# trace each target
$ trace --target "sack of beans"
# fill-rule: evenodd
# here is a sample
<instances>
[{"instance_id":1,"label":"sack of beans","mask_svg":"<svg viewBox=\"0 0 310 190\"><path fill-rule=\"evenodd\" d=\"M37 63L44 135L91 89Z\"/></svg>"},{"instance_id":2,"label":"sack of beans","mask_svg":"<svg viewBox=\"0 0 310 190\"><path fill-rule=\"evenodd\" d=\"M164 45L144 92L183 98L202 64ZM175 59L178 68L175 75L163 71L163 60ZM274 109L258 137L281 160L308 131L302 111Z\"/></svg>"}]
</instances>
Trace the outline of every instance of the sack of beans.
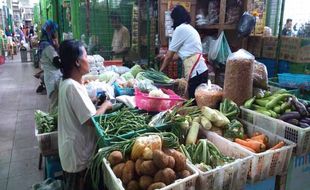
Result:
<instances>
[{"instance_id":1,"label":"sack of beans","mask_svg":"<svg viewBox=\"0 0 310 190\"><path fill-rule=\"evenodd\" d=\"M235 102L238 106L243 105L246 100L252 97L253 85L253 70L255 57L245 50L242 49L230 54L227 60L225 72L224 87L224 97L231 100Z\"/></svg>"}]
</instances>

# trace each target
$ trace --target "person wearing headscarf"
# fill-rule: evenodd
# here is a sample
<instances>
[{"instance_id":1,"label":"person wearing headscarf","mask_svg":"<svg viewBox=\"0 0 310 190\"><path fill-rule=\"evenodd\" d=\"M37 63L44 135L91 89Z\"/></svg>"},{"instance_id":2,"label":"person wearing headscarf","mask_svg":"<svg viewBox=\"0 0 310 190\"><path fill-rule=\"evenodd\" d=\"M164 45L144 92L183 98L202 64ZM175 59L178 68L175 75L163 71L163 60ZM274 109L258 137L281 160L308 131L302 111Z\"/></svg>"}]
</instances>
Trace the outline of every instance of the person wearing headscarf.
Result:
<instances>
[{"instance_id":1,"label":"person wearing headscarf","mask_svg":"<svg viewBox=\"0 0 310 190\"><path fill-rule=\"evenodd\" d=\"M41 39L39 45L39 50L40 64L44 72L44 82L49 100L50 100L49 105L49 112L55 112L58 104L58 85L62 75L60 70L59 67L53 62L59 57L57 52L59 46L57 33L58 25L54 22L50 20L47 20L43 26L41 32L42 34Z\"/></svg>"},{"instance_id":2,"label":"person wearing headscarf","mask_svg":"<svg viewBox=\"0 0 310 190\"><path fill-rule=\"evenodd\" d=\"M208 79L208 68L202 55L202 45L201 40L199 34L195 28L190 25L191 20L190 15L182 5L178 5L171 11L171 17L173 21L173 25L174 31L172 35L172 39L169 45L169 48L166 55L163 63L160 69L162 71L172 62L173 58L176 54L182 59L184 67L184 74L186 79L188 83L187 88L188 98L195 98L195 91L196 87L202 83L206 83Z\"/></svg>"}]
</instances>

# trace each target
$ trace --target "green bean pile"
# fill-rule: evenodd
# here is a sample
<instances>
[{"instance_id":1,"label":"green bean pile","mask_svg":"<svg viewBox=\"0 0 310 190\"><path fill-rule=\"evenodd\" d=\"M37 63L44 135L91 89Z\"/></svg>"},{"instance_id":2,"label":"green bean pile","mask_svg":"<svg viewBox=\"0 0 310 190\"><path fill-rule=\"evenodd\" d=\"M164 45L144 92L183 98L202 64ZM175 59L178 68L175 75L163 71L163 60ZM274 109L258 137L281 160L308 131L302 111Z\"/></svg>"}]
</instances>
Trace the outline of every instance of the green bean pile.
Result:
<instances>
[{"instance_id":1,"label":"green bean pile","mask_svg":"<svg viewBox=\"0 0 310 190\"><path fill-rule=\"evenodd\" d=\"M105 134L108 138L110 138L125 134L130 132L135 131L149 127L148 126L149 116L146 114L141 114L136 111L128 109L129 108L124 108L110 115L102 115L100 118L99 122Z\"/></svg>"}]
</instances>

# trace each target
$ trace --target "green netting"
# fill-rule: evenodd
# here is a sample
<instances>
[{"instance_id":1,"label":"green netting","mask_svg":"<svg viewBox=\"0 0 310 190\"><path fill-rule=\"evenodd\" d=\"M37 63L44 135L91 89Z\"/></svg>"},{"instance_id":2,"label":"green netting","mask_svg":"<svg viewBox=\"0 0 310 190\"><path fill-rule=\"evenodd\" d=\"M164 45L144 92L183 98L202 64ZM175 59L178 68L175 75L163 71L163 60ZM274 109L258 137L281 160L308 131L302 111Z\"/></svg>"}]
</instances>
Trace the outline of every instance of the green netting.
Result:
<instances>
[{"instance_id":1,"label":"green netting","mask_svg":"<svg viewBox=\"0 0 310 190\"><path fill-rule=\"evenodd\" d=\"M129 30L131 39L131 47L130 52L132 57L136 57L144 59L148 59L154 50L154 47L151 50L150 47L154 46L157 22L155 18L158 16L146 15L152 10L157 9L157 4L153 3L156 1L134 0L90 0L88 5L88 1L80 0L75 1L71 1L71 14L72 30L74 38L82 40L88 48L88 54L100 54L106 59L112 59L111 53L112 47L111 47L114 30L112 26L109 16L112 12L116 12L121 18L121 23Z\"/></svg>"},{"instance_id":2,"label":"green netting","mask_svg":"<svg viewBox=\"0 0 310 190\"><path fill-rule=\"evenodd\" d=\"M87 4L84 2L79 3L79 35L79 39L83 40L88 46L88 54L99 54L107 59L111 59L110 51L111 53L111 46L114 30L111 25L109 17L110 13L113 11L117 12L120 15L122 24L127 27L129 31L131 31L132 17L133 0L121 1L118 0L102 1L99 2L95 0L96 1L90 1L89 8L87 8ZM89 13L89 17L87 19L87 13Z\"/></svg>"}]
</instances>

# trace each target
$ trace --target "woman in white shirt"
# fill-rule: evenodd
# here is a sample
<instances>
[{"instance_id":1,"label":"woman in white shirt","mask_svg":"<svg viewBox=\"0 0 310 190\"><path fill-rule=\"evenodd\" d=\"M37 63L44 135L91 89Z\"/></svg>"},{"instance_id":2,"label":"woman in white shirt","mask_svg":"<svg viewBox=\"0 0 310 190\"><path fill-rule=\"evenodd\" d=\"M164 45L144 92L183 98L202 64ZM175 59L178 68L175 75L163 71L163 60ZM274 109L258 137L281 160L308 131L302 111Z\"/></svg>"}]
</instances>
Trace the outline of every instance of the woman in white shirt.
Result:
<instances>
[{"instance_id":1,"label":"woman in white shirt","mask_svg":"<svg viewBox=\"0 0 310 190\"><path fill-rule=\"evenodd\" d=\"M191 19L189 14L183 6L178 5L171 11L171 17L173 20L173 26L174 30L171 41L169 45L169 49L166 55L163 63L160 69L162 71L171 63L175 54L182 59L184 66L184 75L188 82L187 88L188 98L196 98L194 97L196 87L202 83L206 83L208 79L208 68L202 55L202 45L201 40L199 34L190 24Z\"/></svg>"},{"instance_id":2,"label":"woman in white shirt","mask_svg":"<svg viewBox=\"0 0 310 190\"><path fill-rule=\"evenodd\" d=\"M65 189L80 190L92 189L89 184L90 180L87 176L84 178L88 166L92 155L94 153L96 140L95 129L91 124L90 120L92 116L105 113L106 109L111 109L112 105L109 101L105 101L97 111L89 96L85 88L82 83L82 76L88 73L90 68L87 58L87 53L81 42L73 40L66 40L60 44L59 53L60 59L58 63L63 74L63 79L60 84L59 91L58 122L58 141L60 161L65 175Z\"/></svg>"}]
</instances>

